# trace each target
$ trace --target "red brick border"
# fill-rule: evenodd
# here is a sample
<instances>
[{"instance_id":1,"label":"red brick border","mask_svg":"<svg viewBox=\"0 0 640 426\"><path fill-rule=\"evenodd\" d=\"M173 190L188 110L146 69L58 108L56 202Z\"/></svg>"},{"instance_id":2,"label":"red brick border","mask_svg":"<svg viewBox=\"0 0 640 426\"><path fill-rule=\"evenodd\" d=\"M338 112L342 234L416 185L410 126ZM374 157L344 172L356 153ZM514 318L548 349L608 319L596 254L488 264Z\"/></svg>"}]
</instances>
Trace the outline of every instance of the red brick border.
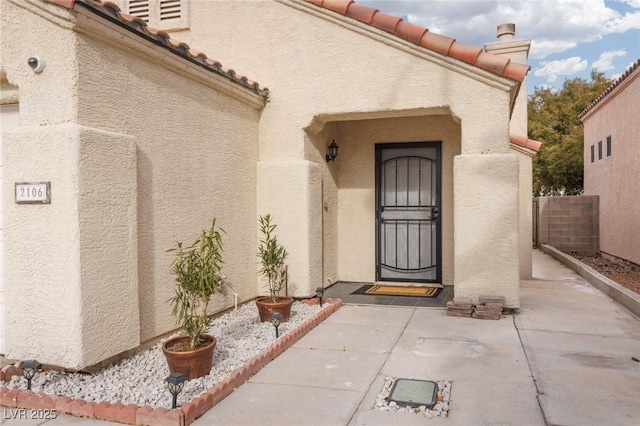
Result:
<instances>
[{"instance_id":1,"label":"red brick border","mask_svg":"<svg viewBox=\"0 0 640 426\"><path fill-rule=\"evenodd\" d=\"M132 425L173 426L187 426L225 398L271 361L277 357L312 329L343 305L341 300L328 298L323 302L327 305L313 317L308 319L300 325L274 342L271 346L234 371L224 380L200 395L185 403L179 408L171 410L133 405L88 402L78 399L72 399L66 396L54 396L18 389L10 389L0 385L0 405L11 408L38 409L48 409L55 410L59 413ZM0 369L0 380L7 381L16 375L22 376L21 369L10 364ZM309 305L319 305L318 299L307 299L300 302Z\"/></svg>"}]
</instances>

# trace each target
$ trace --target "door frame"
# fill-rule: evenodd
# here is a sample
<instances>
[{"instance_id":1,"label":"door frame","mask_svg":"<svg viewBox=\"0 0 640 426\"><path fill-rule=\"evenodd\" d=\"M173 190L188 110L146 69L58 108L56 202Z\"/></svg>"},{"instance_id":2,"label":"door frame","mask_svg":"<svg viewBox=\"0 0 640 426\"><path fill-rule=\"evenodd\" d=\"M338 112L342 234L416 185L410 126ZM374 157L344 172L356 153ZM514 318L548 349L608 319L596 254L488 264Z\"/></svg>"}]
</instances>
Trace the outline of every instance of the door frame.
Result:
<instances>
[{"instance_id":1,"label":"door frame","mask_svg":"<svg viewBox=\"0 0 640 426\"><path fill-rule=\"evenodd\" d=\"M437 250L436 280L414 279L405 280L409 282L442 283L442 217L443 213L442 206L442 141L425 141L423 142L417 142L377 143L374 145L375 149L375 184L374 188L375 194L375 281L392 281L401 282L404 280L398 279L381 278L381 269L380 256L381 252L380 239L380 229L381 211L380 207L381 193L381 154L384 149L390 149L436 148L436 202L439 210L436 222L436 244Z\"/></svg>"}]
</instances>

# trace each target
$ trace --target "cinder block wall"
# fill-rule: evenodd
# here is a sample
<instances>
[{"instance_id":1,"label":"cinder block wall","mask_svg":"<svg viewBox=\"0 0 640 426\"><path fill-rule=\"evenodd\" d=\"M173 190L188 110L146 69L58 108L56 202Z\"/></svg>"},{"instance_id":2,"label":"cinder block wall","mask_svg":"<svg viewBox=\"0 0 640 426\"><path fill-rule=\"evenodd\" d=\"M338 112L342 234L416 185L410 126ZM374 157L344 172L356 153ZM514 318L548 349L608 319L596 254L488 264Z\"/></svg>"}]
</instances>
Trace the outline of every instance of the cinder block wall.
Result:
<instances>
[{"instance_id":1,"label":"cinder block wall","mask_svg":"<svg viewBox=\"0 0 640 426\"><path fill-rule=\"evenodd\" d=\"M599 251L599 195L589 196L568 196L546 197L536 197L537 209L533 214L537 214L537 243L550 245L567 254L588 255L594 254Z\"/></svg>"}]
</instances>

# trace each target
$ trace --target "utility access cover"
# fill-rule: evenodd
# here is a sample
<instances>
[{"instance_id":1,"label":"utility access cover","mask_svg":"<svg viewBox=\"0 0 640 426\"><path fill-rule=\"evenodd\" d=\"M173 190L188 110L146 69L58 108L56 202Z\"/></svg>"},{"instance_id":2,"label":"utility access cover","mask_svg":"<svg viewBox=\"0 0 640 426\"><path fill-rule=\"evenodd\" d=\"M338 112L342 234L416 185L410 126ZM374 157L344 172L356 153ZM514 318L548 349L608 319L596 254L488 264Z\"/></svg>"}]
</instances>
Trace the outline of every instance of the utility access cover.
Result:
<instances>
[{"instance_id":1,"label":"utility access cover","mask_svg":"<svg viewBox=\"0 0 640 426\"><path fill-rule=\"evenodd\" d=\"M430 409L436 404L438 387L436 383L432 381L405 379L397 379L394 384L389 396L389 401L395 401L397 404L415 407L425 406Z\"/></svg>"}]
</instances>

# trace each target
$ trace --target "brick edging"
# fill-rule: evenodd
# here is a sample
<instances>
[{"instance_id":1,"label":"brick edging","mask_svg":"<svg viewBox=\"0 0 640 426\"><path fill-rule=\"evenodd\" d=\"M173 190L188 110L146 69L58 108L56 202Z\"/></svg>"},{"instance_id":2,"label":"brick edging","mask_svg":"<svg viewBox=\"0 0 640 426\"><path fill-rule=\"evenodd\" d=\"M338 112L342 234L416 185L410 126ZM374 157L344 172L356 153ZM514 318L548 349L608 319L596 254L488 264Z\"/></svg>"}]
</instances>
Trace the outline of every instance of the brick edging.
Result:
<instances>
[{"instance_id":1,"label":"brick edging","mask_svg":"<svg viewBox=\"0 0 640 426\"><path fill-rule=\"evenodd\" d=\"M233 371L227 378L202 394L185 403L179 408L169 410L161 407L155 408L148 406L141 407L133 404L125 405L121 403L95 402L86 402L80 399L72 399L66 396L53 396L20 389L10 389L5 386L0 386L0 405L11 408L55 410L59 414L65 414L133 425L176 426L187 426L230 394L271 361L277 357L312 329L343 305L342 300L328 298L324 302L327 306L293 330L279 338L269 347L254 357L249 362ZM21 369L13 365L9 365L0 369L0 380L9 381L13 376L22 374ZM305 299L300 302L312 306L320 303L317 299Z\"/></svg>"}]
</instances>

